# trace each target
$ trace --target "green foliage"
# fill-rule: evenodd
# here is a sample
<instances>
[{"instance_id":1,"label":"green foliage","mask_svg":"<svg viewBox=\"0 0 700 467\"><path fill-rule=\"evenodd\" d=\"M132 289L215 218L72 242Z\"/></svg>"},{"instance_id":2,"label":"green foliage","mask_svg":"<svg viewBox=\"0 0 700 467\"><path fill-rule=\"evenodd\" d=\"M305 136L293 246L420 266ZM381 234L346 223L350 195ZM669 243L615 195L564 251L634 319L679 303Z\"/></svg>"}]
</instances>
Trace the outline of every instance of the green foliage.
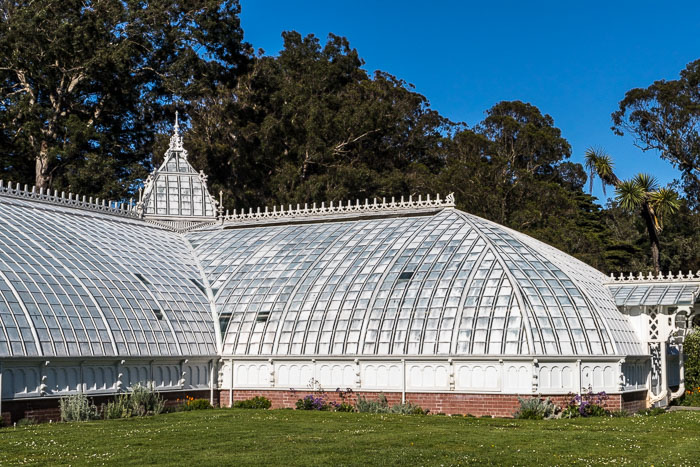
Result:
<instances>
[{"instance_id":1,"label":"green foliage","mask_svg":"<svg viewBox=\"0 0 700 467\"><path fill-rule=\"evenodd\" d=\"M637 413L638 415L645 416L655 416L662 415L666 413L666 409L661 407L652 407L654 408L649 408L641 411Z\"/></svg>"},{"instance_id":2,"label":"green foliage","mask_svg":"<svg viewBox=\"0 0 700 467\"><path fill-rule=\"evenodd\" d=\"M102 412L103 419L112 419L129 418L132 414L132 410L130 398L128 394L120 394L113 400L104 405Z\"/></svg>"},{"instance_id":3,"label":"green foliage","mask_svg":"<svg viewBox=\"0 0 700 467\"><path fill-rule=\"evenodd\" d=\"M155 391L154 385L145 385L137 384L131 387L130 402L132 415L139 417L150 415L157 415L163 412L165 404L161 395Z\"/></svg>"},{"instance_id":4,"label":"green foliage","mask_svg":"<svg viewBox=\"0 0 700 467\"><path fill-rule=\"evenodd\" d=\"M41 186L91 195L119 197L133 191L133 182L145 177L156 130L171 119L174 101L181 107L211 87L221 83L231 85L250 59L238 18L239 4L234 0L204 0L193 4L163 0L111 2L87 0L48 0L40 2L22 0L3 3L0 25L0 82L2 86L2 111L0 120L0 178L11 178L30 184L35 180Z\"/></svg>"},{"instance_id":5,"label":"green foliage","mask_svg":"<svg viewBox=\"0 0 700 467\"><path fill-rule=\"evenodd\" d=\"M680 402L680 405L696 407L700 407L700 387L693 387L688 389L687 389Z\"/></svg>"},{"instance_id":6,"label":"green foliage","mask_svg":"<svg viewBox=\"0 0 700 467\"><path fill-rule=\"evenodd\" d=\"M380 393L375 400L369 400L359 395L357 396L356 411L362 413L390 413L406 415L423 415L428 413L428 410L423 410L421 407L410 402L400 403L390 406L386 397L383 393Z\"/></svg>"},{"instance_id":7,"label":"green foliage","mask_svg":"<svg viewBox=\"0 0 700 467\"><path fill-rule=\"evenodd\" d=\"M388 402L386 396L382 393L380 393L375 400L371 400L367 399L360 395L357 396L356 408L358 412L363 413L388 413L390 410Z\"/></svg>"},{"instance_id":8,"label":"green foliage","mask_svg":"<svg viewBox=\"0 0 700 467\"><path fill-rule=\"evenodd\" d=\"M517 419L540 420L554 417L560 409L548 398L544 400L536 397L533 397L525 399L519 397L520 409L512 415Z\"/></svg>"},{"instance_id":9,"label":"green foliage","mask_svg":"<svg viewBox=\"0 0 700 467\"><path fill-rule=\"evenodd\" d=\"M687 335L683 343L683 351L685 358L685 371L684 375L685 379L685 385L688 390L694 391L695 389L700 387L700 330L695 330L688 335Z\"/></svg>"},{"instance_id":10,"label":"green foliage","mask_svg":"<svg viewBox=\"0 0 700 467\"><path fill-rule=\"evenodd\" d=\"M73 395L62 397L59 401L60 412L61 420L65 422L78 421L86 421L98 419L98 412L97 408L88 397L80 393Z\"/></svg>"},{"instance_id":11,"label":"green foliage","mask_svg":"<svg viewBox=\"0 0 700 467\"><path fill-rule=\"evenodd\" d=\"M213 409L212 405L208 399L198 398L200 399L190 399L185 402L182 407L182 410L185 411L200 410Z\"/></svg>"},{"instance_id":12,"label":"green foliage","mask_svg":"<svg viewBox=\"0 0 700 467\"><path fill-rule=\"evenodd\" d=\"M631 413L623 409L621 410L617 410L608 412L608 416L609 415L614 418L620 418L629 417Z\"/></svg>"},{"instance_id":13,"label":"green foliage","mask_svg":"<svg viewBox=\"0 0 700 467\"><path fill-rule=\"evenodd\" d=\"M356 410L355 406L351 404L346 402L342 402L335 407L335 411L338 412L355 412Z\"/></svg>"},{"instance_id":14,"label":"green foliage","mask_svg":"<svg viewBox=\"0 0 700 467\"><path fill-rule=\"evenodd\" d=\"M618 134L630 134L641 149L657 152L682 172L682 185L686 198L693 209L700 207L700 139L698 135L700 128L700 93L698 93L698 80L700 80L700 59L690 63L680 73L679 80L658 80L646 88L639 88L628 91L620 102L618 110L612 114L614 129Z\"/></svg>"},{"instance_id":15,"label":"green foliage","mask_svg":"<svg viewBox=\"0 0 700 467\"><path fill-rule=\"evenodd\" d=\"M26 417L21 419L17 422L17 426L20 427L37 425L38 423L37 419L32 417Z\"/></svg>"},{"instance_id":16,"label":"green foliage","mask_svg":"<svg viewBox=\"0 0 700 467\"><path fill-rule=\"evenodd\" d=\"M269 409L271 406L271 401L263 396L256 396L250 399L235 401L233 405L234 408L253 409Z\"/></svg>"}]
</instances>

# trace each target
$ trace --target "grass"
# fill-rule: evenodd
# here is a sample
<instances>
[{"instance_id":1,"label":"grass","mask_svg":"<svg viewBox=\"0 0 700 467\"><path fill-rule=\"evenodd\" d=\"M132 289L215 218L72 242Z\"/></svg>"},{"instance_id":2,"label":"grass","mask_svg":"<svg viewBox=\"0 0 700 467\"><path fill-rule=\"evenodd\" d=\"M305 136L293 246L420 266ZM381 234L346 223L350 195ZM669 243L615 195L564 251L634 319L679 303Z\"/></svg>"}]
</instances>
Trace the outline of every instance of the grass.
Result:
<instances>
[{"instance_id":1,"label":"grass","mask_svg":"<svg viewBox=\"0 0 700 467\"><path fill-rule=\"evenodd\" d=\"M656 416L539 421L428 416L413 416L271 410L220 409L167 414L154 417L89 422L59 423L0 429L0 464L91 465L159 464L208 466L258 464L293 465L364 465L371 464L446 465L471 464L526 465L697 465L700 460L700 413L677 412Z\"/></svg>"}]
</instances>

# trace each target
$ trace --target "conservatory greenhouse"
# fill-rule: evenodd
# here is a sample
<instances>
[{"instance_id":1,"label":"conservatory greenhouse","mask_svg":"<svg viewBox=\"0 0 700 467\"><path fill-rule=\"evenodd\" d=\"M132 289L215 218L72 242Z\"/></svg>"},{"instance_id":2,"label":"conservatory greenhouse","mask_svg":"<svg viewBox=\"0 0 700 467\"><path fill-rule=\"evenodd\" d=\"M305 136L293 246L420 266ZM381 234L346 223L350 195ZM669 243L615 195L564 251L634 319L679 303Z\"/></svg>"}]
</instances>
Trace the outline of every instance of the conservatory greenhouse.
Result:
<instances>
[{"instance_id":1,"label":"conservatory greenhouse","mask_svg":"<svg viewBox=\"0 0 700 467\"><path fill-rule=\"evenodd\" d=\"M561 400L573 393L606 391L612 408L633 411L654 405L665 405L683 393L683 340L700 308L700 273L609 277L565 253L518 232L456 209L453 196L343 202L226 212L207 189L207 176L192 169L176 125L164 162L149 177L136 203L117 203L0 182L0 413L7 421L29 416L54 419L59 398L78 392L103 401L140 383L152 385L167 398L206 397L223 406L258 395L268 397L275 407L289 407L309 392L323 390L333 399L337 388L366 396L384 393L390 402L410 401L434 412L510 416L518 405L518 397L538 396Z\"/></svg>"}]
</instances>

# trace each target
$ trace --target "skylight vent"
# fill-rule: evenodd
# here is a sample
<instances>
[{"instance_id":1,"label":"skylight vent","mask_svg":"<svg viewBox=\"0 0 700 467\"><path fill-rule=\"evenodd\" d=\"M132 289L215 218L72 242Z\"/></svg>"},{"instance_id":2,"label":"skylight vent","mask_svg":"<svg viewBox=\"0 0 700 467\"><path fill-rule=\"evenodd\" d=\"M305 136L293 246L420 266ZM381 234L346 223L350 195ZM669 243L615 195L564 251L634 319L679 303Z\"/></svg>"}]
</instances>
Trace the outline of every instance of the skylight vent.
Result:
<instances>
[{"instance_id":1,"label":"skylight vent","mask_svg":"<svg viewBox=\"0 0 700 467\"><path fill-rule=\"evenodd\" d=\"M207 295L207 293L206 289L201 282L200 283L197 279L191 278L190 277L190 281L204 294Z\"/></svg>"},{"instance_id":2,"label":"skylight vent","mask_svg":"<svg viewBox=\"0 0 700 467\"><path fill-rule=\"evenodd\" d=\"M138 273L134 273L134 274L143 284L147 286L151 285L151 284L142 274Z\"/></svg>"},{"instance_id":3,"label":"skylight vent","mask_svg":"<svg viewBox=\"0 0 700 467\"><path fill-rule=\"evenodd\" d=\"M403 271L405 272L401 272L398 278L398 280L402 281L405 280L409 280L413 277L414 271Z\"/></svg>"},{"instance_id":4,"label":"skylight vent","mask_svg":"<svg viewBox=\"0 0 700 467\"><path fill-rule=\"evenodd\" d=\"M260 312L259 312L256 318L256 322L267 322L270 312L268 311L262 311Z\"/></svg>"},{"instance_id":5,"label":"skylight vent","mask_svg":"<svg viewBox=\"0 0 700 467\"><path fill-rule=\"evenodd\" d=\"M158 320L162 320L163 319L163 315L161 311L162 310L156 309L154 307L153 311L155 315Z\"/></svg>"}]
</instances>

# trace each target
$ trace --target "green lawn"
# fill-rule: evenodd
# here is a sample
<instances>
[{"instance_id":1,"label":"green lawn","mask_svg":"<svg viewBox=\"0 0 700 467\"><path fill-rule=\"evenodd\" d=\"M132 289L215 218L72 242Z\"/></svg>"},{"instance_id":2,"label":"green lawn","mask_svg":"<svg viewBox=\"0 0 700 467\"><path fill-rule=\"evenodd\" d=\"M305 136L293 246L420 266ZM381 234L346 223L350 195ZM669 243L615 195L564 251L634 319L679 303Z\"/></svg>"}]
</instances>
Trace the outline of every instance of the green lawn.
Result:
<instances>
[{"instance_id":1,"label":"green lawn","mask_svg":"<svg viewBox=\"0 0 700 467\"><path fill-rule=\"evenodd\" d=\"M430 416L413 416L343 413L220 409L204 411L167 414L149 418L79 423L64 423L0 429L0 464L68 464L72 465L93 464L176 464L189 466L259 464L293 465L326 464L360 465L373 464L446 465L465 464L540 465L598 464L631 465L700 465L700 413L679 412L643 417L537 421Z\"/></svg>"}]
</instances>

